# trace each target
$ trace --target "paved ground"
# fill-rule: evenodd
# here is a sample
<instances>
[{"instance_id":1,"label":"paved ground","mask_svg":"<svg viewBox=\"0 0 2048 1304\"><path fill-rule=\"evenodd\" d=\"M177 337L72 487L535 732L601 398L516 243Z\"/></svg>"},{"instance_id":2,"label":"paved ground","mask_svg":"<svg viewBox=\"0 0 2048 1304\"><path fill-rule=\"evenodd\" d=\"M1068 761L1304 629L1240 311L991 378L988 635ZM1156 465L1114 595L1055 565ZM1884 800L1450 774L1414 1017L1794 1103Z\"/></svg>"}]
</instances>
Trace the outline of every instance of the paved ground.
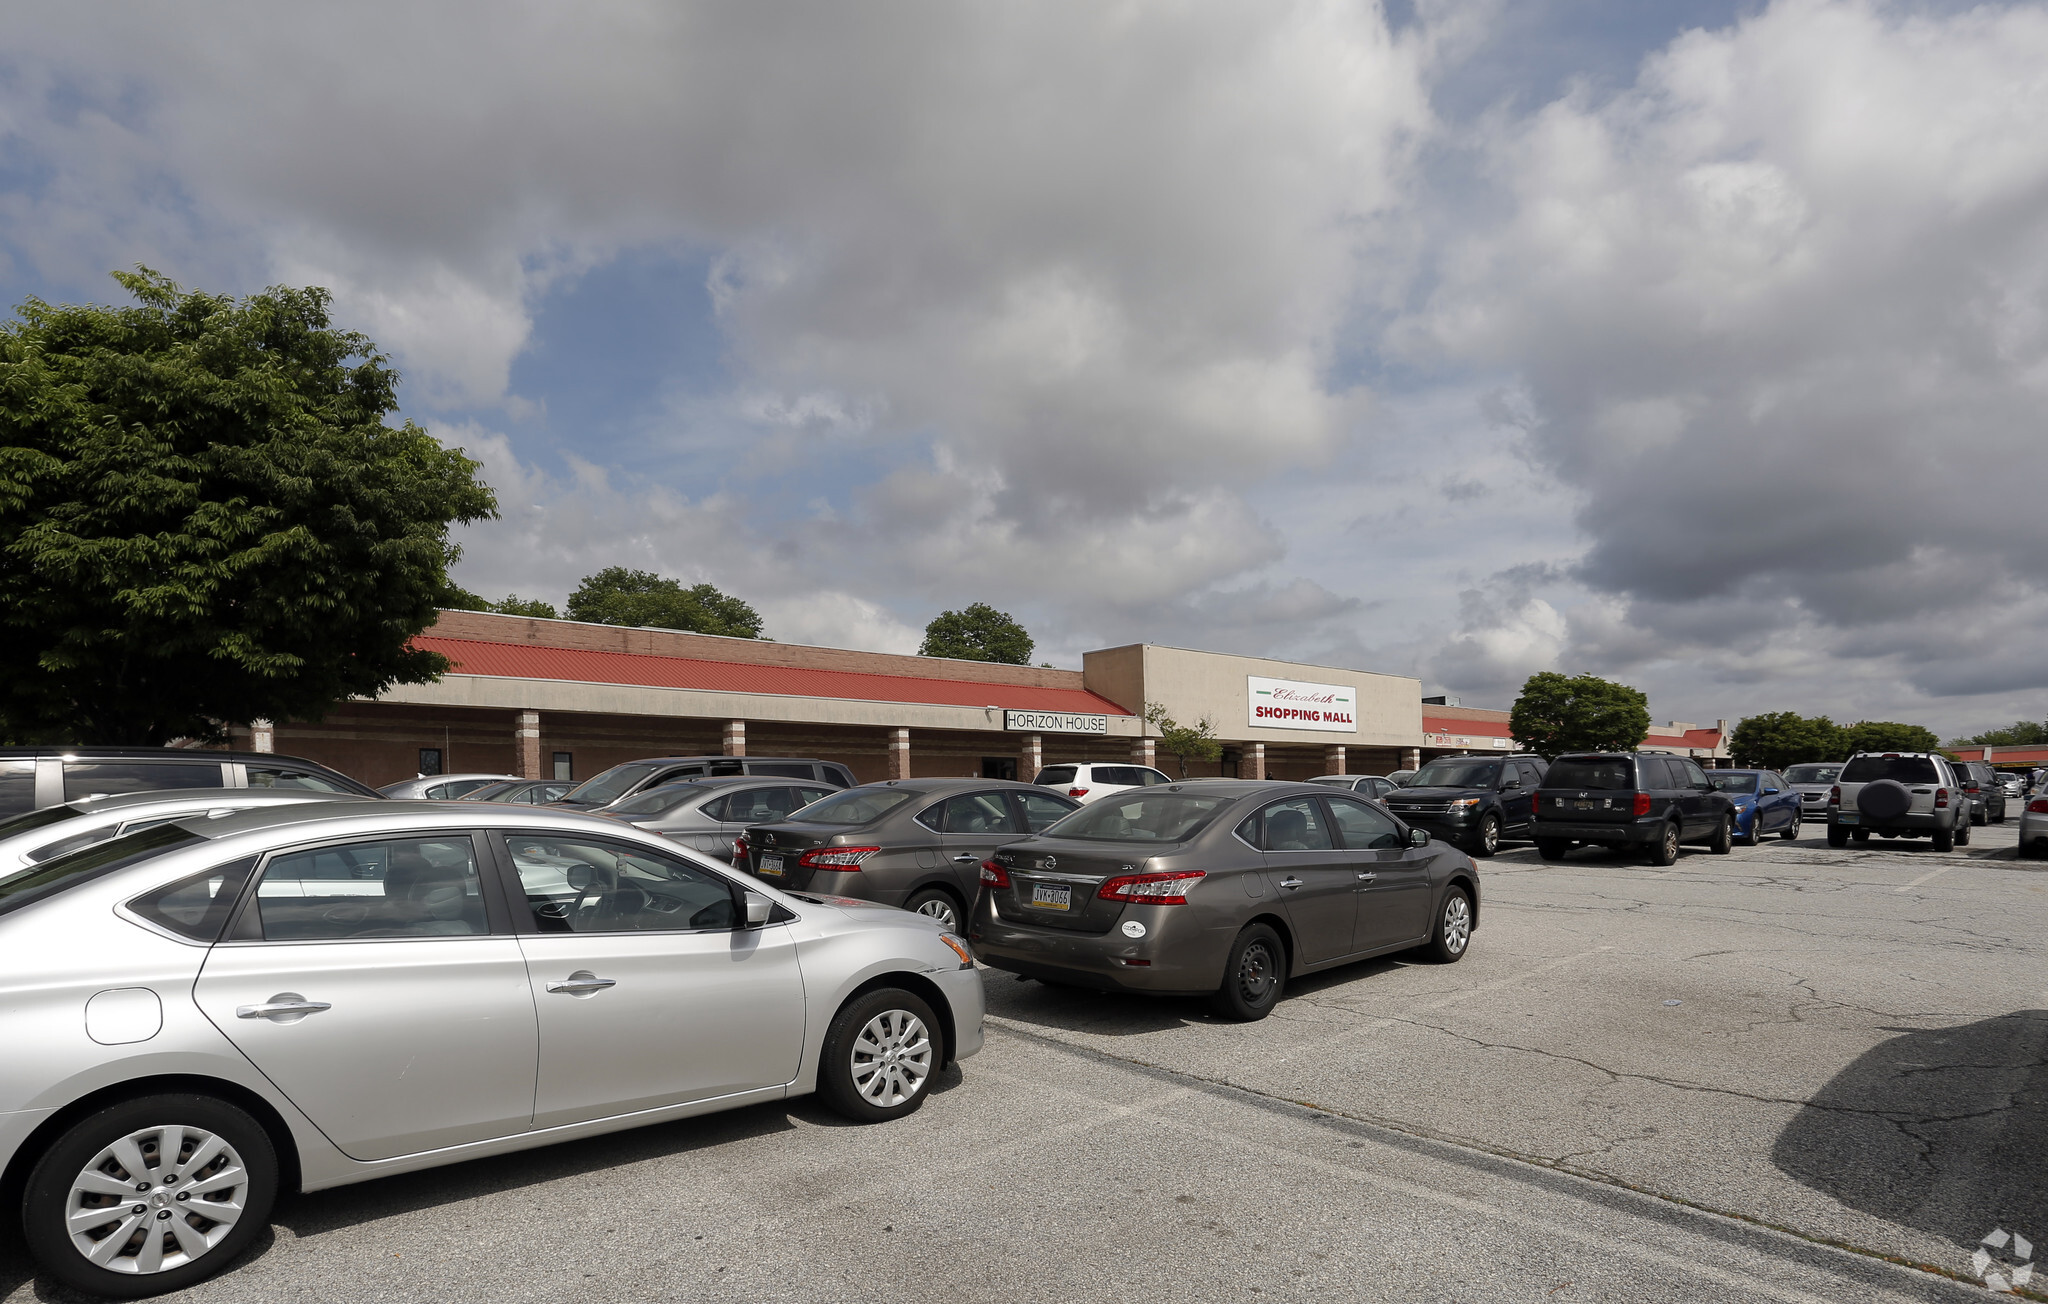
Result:
<instances>
[{"instance_id":1,"label":"paved ground","mask_svg":"<svg viewBox=\"0 0 2048 1304\"><path fill-rule=\"evenodd\" d=\"M1080 1300L1732 1300L1965 1299L1981 1289L1880 1262L1881 1253L1969 1275L1969 1250L1996 1225L2048 1238L2048 864L2014 860L2009 825L1945 856L1912 842L1833 852L1818 835L1652 870L1584 851L1558 866L1514 850L1484 865L1486 905L1473 953L1459 966L1374 962L1304 983L1272 1018L1248 1027L1211 1021L1195 1003L1092 995L991 975L990 1045L909 1121L882 1129L844 1127L811 1104L753 1110L301 1198L281 1211L274 1234L229 1275L190 1294L200 1300ZM0 1249L0 1301L59 1298L9 1246Z\"/></svg>"}]
</instances>

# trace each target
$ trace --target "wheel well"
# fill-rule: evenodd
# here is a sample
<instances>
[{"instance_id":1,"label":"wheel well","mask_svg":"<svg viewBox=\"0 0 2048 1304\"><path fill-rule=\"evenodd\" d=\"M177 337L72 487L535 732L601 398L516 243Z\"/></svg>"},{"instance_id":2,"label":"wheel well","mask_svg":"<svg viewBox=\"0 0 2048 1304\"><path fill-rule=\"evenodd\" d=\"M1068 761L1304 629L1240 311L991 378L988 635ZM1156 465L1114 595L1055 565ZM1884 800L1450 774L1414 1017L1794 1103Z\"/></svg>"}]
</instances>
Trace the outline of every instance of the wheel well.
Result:
<instances>
[{"instance_id":1,"label":"wheel well","mask_svg":"<svg viewBox=\"0 0 2048 1304\"><path fill-rule=\"evenodd\" d=\"M1464 887L1471 910L1470 927L1476 930L1479 925L1480 906L1476 883L1467 875L1460 873L1451 878L1451 885Z\"/></svg>"},{"instance_id":2,"label":"wheel well","mask_svg":"<svg viewBox=\"0 0 2048 1304\"><path fill-rule=\"evenodd\" d=\"M1279 936L1286 953L1285 971L1291 974L1295 950L1295 943L1287 923L1277 915L1269 913L1257 915L1246 923L1262 923L1272 928Z\"/></svg>"},{"instance_id":3,"label":"wheel well","mask_svg":"<svg viewBox=\"0 0 2048 1304\"><path fill-rule=\"evenodd\" d=\"M265 1129L279 1162L279 1191L298 1191L301 1179L299 1156L290 1127L266 1099L245 1087L225 1080L198 1075L160 1075L122 1082L92 1092L55 1111L26 1138L0 1177L0 1208L17 1210L30 1172L48 1146L75 1122L97 1110L119 1102L148 1095L177 1092L214 1096L245 1110Z\"/></svg>"},{"instance_id":4,"label":"wheel well","mask_svg":"<svg viewBox=\"0 0 2048 1304\"><path fill-rule=\"evenodd\" d=\"M957 1043L953 1010L937 985L921 975L907 972L877 974L849 992L840 1009L870 991L890 987L902 988L919 996L931 1007L940 1021L943 1050L940 1067L953 1063Z\"/></svg>"},{"instance_id":5,"label":"wheel well","mask_svg":"<svg viewBox=\"0 0 2048 1304\"><path fill-rule=\"evenodd\" d=\"M957 884L944 879L935 878L920 883L909 892L905 898L906 906L909 900L927 891L938 890L953 900L962 920L965 920L968 906Z\"/></svg>"}]
</instances>

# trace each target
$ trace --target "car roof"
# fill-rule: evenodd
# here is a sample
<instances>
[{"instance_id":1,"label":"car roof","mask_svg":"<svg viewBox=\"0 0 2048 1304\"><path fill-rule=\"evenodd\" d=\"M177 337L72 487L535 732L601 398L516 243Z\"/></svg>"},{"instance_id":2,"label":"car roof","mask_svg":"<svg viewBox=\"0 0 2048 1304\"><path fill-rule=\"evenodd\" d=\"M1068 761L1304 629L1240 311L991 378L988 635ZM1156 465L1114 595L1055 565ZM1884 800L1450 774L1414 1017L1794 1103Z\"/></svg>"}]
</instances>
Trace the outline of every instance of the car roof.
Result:
<instances>
[{"instance_id":1,"label":"car roof","mask_svg":"<svg viewBox=\"0 0 2048 1304\"><path fill-rule=\"evenodd\" d=\"M911 792L928 794L969 790L1012 789L1042 794L1045 790L1042 785L1010 780L966 777L932 777L880 781L859 785L853 789L841 789L842 793L861 789L891 787Z\"/></svg>"},{"instance_id":2,"label":"car roof","mask_svg":"<svg viewBox=\"0 0 2048 1304\"><path fill-rule=\"evenodd\" d=\"M259 804L288 804L323 801L367 802L373 800L356 794L323 793L299 789L207 787L202 788L169 789L107 795L75 799L62 804L86 814L182 805L204 808L225 803L244 803L252 799Z\"/></svg>"},{"instance_id":3,"label":"car roof","mask_svg":"<svg viewBox=\"0 0 2048 1304\"><path fill-rule=\"evenodd\" d=\"M583 828L595 833L630 827L616 820L558 807L440 800L398 803L358 800L326 801L248 809L214 819L180 825L211 839L293 825L344 832L355 826L399 832L414 829L437 829L458 826Z\"/></svg>"},{"instance_id":4,"label":"car roof","mask_svg":"<svg viewBox=\"0 0 2048 1304\"><path fill-rule=\"evenodd\" d=\"M622 762L618 765L643 764L668 764L705 761L730 761L739 762L770 761L774 762L793 761L817 764L827 763L811 757L777 756L733 756L721 754L700 754L694 755L644 757Z\"/></svg>"},{"instance_id":5,"label":"car roof","mask_svg":"<svg viewBox=\"0 0 2048 1304\"><path fill-rule=\"evenodd\" d=\"M794 783L823 784L824 780L810 779L799 776L773 775L722 775L718 776L696 776L642 789L630 795L635 798L650 793L693 787L712 788L784 785Z\"/></svg>"}]
</instances>

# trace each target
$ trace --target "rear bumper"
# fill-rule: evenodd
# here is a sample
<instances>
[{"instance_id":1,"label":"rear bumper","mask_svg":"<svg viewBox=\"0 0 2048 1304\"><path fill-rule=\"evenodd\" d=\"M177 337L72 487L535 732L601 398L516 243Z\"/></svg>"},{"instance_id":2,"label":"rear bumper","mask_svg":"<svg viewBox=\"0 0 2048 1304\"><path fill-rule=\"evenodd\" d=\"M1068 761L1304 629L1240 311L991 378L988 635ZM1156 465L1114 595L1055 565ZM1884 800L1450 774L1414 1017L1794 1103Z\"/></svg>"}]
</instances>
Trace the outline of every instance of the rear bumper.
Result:
<instances>
[{"instance_id":1,"label":"rear bumper","mask_svg":"<svg viewBox=\"0 0 2048 1304\"><path fill-rule=\"evenodd\" d=\"M1849 830L1930 832L1951 827L1960 820L1966 820L1968 807L1957 807L1955 814L1908 814L1888 819L1873 819L1858 812L1842 812L1829 817L1830 826Z\"/></svg>"},{"instance_id":2,"label":"rear bumper","mask_svg":"<svg viewBox=\"0 0 2048 1304\"><path fill-rule=\"evenodd\" d=\"M1602 845L1646 845L1657 840L1668 821L1664 819L1647 819L1622 823L1579 822L1539 817L1535 825L1534 837L1540 840L1567 840Z\"/></svg>"},{"instance_id":3,"label":"rear bumper","mask_svg":"<svg viewBox=\"0 0 2048 1304\"><path fill-rule=\"evenodd\" d=\"M1219 930L1212 938L1191 916L1169 917L1180 906L1127 907L1124 918L1142 920L1149 927L1145 937L1133 940L1118 929L1099 935L1015 924L994 915L984 895L975 908L970 940L977 957L990 967L1034 978L1100 990L1164 994L1205 994L1220 986L1227 950L1236 930Z\"/></svg>"}]
</instances>

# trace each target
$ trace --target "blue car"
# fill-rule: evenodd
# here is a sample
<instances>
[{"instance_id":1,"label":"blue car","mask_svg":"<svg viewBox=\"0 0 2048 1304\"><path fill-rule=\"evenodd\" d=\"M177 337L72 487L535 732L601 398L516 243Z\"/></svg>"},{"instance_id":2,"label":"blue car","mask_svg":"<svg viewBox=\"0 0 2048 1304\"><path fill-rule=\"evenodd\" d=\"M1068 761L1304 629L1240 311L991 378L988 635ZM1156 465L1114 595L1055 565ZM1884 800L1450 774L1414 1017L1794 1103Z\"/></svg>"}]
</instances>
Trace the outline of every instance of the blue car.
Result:
<instances>
[{"instance_id":1,"label":"blue car","mask_svg":"<svg viewBox=\"0 0 2048 1304\"><path fill-rule=\"evenodd\" d=\"M1767 833L1775 832L1786 841L1796 839L1800 824L1800 795L1779 773L1757 769L1715 769L1706 771L1715 788L1729 797L1735 805L1735 839L1746 845L1757 845Z\"/></svg>"}]
</instances>

